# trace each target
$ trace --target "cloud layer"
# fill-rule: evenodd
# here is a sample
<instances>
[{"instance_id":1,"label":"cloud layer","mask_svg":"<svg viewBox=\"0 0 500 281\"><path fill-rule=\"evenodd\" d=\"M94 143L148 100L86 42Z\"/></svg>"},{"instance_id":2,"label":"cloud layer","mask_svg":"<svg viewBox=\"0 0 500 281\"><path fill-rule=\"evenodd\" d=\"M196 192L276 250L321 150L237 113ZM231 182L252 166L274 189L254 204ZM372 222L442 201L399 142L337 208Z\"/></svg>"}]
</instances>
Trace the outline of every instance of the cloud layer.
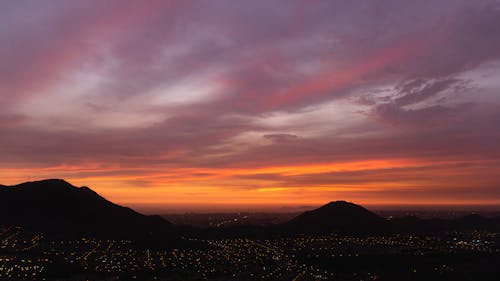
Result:
<instances>
[{"instance_id":1,"label":"cloud layer","mask_svg":"<svg viewBox=\"0 0 500 281\"><path fill-rule=\"evenodd\" d=\"M500 203L500 179L496 176L500 169L500 84L497 77L500 73L500 3L496 1L324 1L312 3L303 1L74 1L46 0L42 1L5 1L0 4L0 78L0 176L4 184L45 177L64 177L82 185L90 185L110 199L127 204L206 204L316 204L338 199L346 199L364 203Z\"/></svg>"}]
</instances>

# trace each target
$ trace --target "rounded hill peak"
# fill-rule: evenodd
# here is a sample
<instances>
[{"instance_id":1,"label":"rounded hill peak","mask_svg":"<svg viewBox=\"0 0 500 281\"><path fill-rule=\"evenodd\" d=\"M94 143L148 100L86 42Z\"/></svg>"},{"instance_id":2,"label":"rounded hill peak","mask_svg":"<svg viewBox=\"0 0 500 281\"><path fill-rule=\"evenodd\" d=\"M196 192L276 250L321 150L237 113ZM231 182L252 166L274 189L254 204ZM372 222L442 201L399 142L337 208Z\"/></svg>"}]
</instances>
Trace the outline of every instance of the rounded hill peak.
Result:
<instances>
[{"instance_id":1,"label":"rounded hill peak","mask_svg":"<svg viewBox=\"0 0 500 281\"><path fill-rule=\"evenodd\" d=\"M35 188L54 189L72 189L77 188L63 179L47 179L45 180L35 181L23 183L15 186L15 187L26 188Z\"/></svg>"},{"instance_id":2,"label":"rounded hill peak","mask_svg":"<svg viewBox=\"0 0 500 281\"><path fill-rule=\"evenodd\" d=\"M359 206L355 204L347 201L341 200L337 200L339 201L332 201L325 205L326 206L343 206L341 205L348 206Z\"/></svg>"},{"instance_id":3,"label":"rounded hill peak","mask_svg":"<svg viewBox=\"0 0 500 281\"><path fill-rule=\"evenodd\" d=\"M359 205L345 201L334 201L314 210L308 211L296 217L287 223L285 224L293 230L301 232L307 231L320 232L328 232L332 231L362 233L374 233L381 230L385 227L383 218L382 218Z\"/></svg>"},{"instance_id":4,"label":"rounded hill peak","mask_svg":"<svg viewBox=\"0 0 500 281\"><path fill-rule=\"evenodd\" d=\"M327 204L322 206L318 209L316 210L320 210L339 209L352 210L356 209L361 210L361 209L365 210L365 208L359 205L355 204L351 202L340 200L342 201L333 201Z\"/></svg>"}]
</instances>

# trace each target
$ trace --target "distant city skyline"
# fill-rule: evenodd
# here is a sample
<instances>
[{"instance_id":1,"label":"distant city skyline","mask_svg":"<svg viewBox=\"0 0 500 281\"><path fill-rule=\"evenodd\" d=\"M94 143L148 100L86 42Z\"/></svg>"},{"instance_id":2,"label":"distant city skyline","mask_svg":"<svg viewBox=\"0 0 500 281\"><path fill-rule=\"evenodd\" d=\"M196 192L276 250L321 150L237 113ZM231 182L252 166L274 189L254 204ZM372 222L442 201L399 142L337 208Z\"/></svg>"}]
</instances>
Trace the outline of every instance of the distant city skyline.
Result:
<instances>
[{"instance_id":1,"label":"distant city skyline","mask_svg":"<svg viewBox=\"0 0 500 281\"><path fill-rule=\"evenodd\" d=\"M111 201L151 213L174 209L223 210L260 209L278 210L283 207L318 206L330 201L345 200L366 206L397 205L464 205L485 206L500 205L500 2L493 0L463 1L142 1L47 1L1 1L0 9L0 184L8 185L48 178L61 178L79 186L88 186Z\"/></svg>"}]
</instances>

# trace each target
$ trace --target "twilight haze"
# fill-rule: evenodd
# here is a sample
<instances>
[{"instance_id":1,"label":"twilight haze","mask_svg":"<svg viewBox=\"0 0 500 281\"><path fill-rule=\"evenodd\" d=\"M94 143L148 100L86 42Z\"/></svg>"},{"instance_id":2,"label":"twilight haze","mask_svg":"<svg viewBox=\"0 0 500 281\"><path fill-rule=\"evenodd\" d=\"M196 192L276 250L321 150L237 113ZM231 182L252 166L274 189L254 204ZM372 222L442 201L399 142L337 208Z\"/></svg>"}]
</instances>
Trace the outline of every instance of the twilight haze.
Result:
<instances>
[{"instance_id":1,"label":"twilight haze","mask_svg":"<svg viewBox=\"0 0 500 281\"><path fill-rule=\"evenodd\" d=\"M137 209L212 208L271 207L317 205L341 198L363 204L500 204L500 1L176 1L12 1L0 3L0 184L11 184L46 178L63 178L77 185L88 185L108 199Z\"/></svg>"}]
</instances>

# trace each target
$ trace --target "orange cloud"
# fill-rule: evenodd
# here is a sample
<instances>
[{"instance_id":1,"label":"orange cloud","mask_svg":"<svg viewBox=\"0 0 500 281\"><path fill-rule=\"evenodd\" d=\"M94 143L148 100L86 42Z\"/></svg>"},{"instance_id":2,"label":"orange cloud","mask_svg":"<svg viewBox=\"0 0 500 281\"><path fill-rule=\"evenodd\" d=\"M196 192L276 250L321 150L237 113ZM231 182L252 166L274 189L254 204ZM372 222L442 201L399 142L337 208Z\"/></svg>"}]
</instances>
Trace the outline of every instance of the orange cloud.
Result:
<instances>
[{"instance_id":1,"label":"orange cloud","mask_svg":"<svg viewBox=\"0 0 500 281\"><path fill-rule=\"evenodd\" d=\"M487 185L489 180L482 182L472 177L478 173L472 168L457 169L455 165L464 165L452 162L430 163L422 160L400 159L381 159L368 161L352 161L348 162L251 168L159 168L123 168L122 172L113 176L114 172L120 171L120 167L106 167L95 164L84 166L60 166L37 169L0 169L0 175L5 180L4 184L12 184L27 180L36 180L26 175L36 175L41 178L62 174L75 185L87 185L114 202L141 208L148 205L162 206L166 210L171 206L213 206L250 206L254 205L267 206L319 204L337 199L346 199L366 204L380 204L390 202L418 203L430 199L427 190L440 190L444 192L450 188L454 191L468 184L478 184ZM323 175L353 173L352 182L319 181ZM357 172L380 174L375 181L370 182L371 174L362 174L367 180L359 182L355 180ZM434 165L433 171L419 170L428 165ZM292 183L297 178L306 177L306 182ZM421 194L410 199L404 193L405 189L410 194ZM279 175L278 179L264 177L267 175ZM459 202L457 198L441 202ZM100 176L91 175L95 172L102 172ZM307 179L317 177L318 181Z\"/></svg>"}]
</instances>

